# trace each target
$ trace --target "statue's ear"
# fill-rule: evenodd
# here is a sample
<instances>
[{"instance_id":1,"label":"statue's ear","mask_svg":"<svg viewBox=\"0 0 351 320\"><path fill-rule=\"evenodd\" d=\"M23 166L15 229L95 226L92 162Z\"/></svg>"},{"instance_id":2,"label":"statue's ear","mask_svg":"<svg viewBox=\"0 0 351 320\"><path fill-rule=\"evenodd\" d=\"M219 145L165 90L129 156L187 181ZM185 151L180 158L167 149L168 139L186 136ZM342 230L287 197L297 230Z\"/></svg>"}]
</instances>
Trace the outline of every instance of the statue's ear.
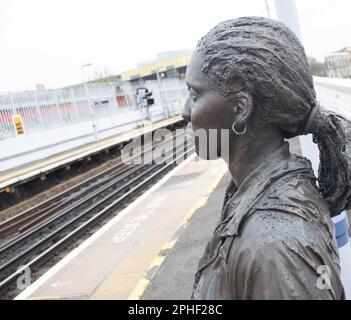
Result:
<instances>
[{"instance_id":1,"label":"statue's ear","mask_svg":"<svg viewBox=\"0 0 351 320\"><path fill-rule=\"evenodd\" d=\"M235 101L233 107L235 121L236 121L240 123L247 123L253 111L253 105L252 96L249 94L245 92L241 92L236 95Z\"/></svg>"}]
</instances>

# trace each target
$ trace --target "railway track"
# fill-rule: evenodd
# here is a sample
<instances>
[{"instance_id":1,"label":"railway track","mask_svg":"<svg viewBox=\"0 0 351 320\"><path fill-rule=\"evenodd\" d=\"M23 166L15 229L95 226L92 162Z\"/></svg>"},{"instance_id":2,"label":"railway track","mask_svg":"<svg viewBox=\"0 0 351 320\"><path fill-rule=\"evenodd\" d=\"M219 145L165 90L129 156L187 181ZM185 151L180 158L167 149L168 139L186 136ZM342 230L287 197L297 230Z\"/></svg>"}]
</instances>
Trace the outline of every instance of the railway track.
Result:
<instances>
[{"instance_id":1,"label":"railway track","mask_svg":"<svg viewBox=\"0 0 351 320\"><path fill-rule=\"evenodd\" d=\"M182 149L173 145L173 139L166 140L164 145L171 144L164 154L169 155L162 164L117 165L65 191L59 195L47 200L11 219L13 221L0 224L0 231L7 232L15 227L22 232L0 246L0 295L4 294L13 287L19 277L25 269L36 270L56 254L62 251L90 229L107 217L116 215L124 203L137 195L155 180L166 172L182 159L193 152L193 147Z\"/></svg>"},{"instance_id":2,"label":"railway track","mask_svg":"<svg viewBox=\"0 0 351 320\"><path fill-rule=\"evenodd\" d=\"M127 166L119 158L117 163L112 166L77 184L62 192L57 194L50 198L0 223L0 246L7 240L16 234L21 233L58 211L72 203L79 197L83 198L90 193L109 182L113 179L125 172L134 168L131 165ZM130 161L136 159L143 154L153 151L156 146L145 145L143 151L138 153L132 157L130 157ZM168 139L163 143L167 143L173 140L173 137Z\"/></svg>"}]
</instances>

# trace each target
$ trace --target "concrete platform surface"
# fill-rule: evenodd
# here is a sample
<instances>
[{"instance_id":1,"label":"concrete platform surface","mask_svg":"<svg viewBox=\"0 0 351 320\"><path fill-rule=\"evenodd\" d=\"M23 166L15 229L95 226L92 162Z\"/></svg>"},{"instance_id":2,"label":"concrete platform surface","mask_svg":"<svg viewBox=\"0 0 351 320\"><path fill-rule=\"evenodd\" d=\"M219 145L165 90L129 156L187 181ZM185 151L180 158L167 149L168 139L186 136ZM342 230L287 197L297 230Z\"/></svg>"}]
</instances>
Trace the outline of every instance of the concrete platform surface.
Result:
<instances>
[{"instance_id":1,"label":"concrete platform surface","mask_svg":"<svg viewBox=\"0 0 351 320\"><path fill-rule=\"evenodd\" d=\"M202 255L216 225L220 216L225 192L230 180L230 176L228 172L221 180L208 199L205 206L198 209L193 216L191 221L169 254L166 260L141 297L142 300L186 300L191 298L194 278L198 263Z\"/></svg>"},{"instance_id":2,"label":"concrete platform surface","mask_svg":"<svg viewBox=\"0 0 351 320\"><path fill-rule=\"evenodd\" d=\"M198 246L204 244L212 224L205 219L202 226L207 230L203 235L201 228L195 231L190 225L194 213L205 204L209 196L216 187L227 170L225 164L222 160L212 161L195 161L193 155L169 173L155 185L96 233L80 245L29 287L20 294L16 299L139 299L153 280L182 234L190 228L194 237L199 234L199 240L187 249L196 251L196 257L189 256L193 264L198 262L197 256L202 253ZM213 207L213 220L220 209L222 200ZM179 260L175 268L187 269L188 265ZM177 287L177 283L169 282L169 286ZM188 296L188 289L183 297ZM220 199L219 192L215 192ZM204 218L200 213L199 218ZM197 223L194 227L199 228Z\"/></svg>"}]
</instances>

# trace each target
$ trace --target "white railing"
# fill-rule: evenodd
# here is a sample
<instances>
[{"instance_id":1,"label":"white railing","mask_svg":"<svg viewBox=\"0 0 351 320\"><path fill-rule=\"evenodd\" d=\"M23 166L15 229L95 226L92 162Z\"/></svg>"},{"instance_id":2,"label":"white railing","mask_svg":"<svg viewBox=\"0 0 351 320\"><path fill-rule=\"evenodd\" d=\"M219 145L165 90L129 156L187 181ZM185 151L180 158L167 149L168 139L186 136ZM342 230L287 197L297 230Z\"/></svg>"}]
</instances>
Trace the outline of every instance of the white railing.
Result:
<instances>
[{"instance_id":1,"label":"white railing","mask_svg":"<svg viewBox=\"0 0 351 320\"><path fill-rule=\"evenodd\" d=\"M17 133L13 119L13 116L20 115L23 123L24 131L26 135L51 129L70 125L92 120L97 121L101 119L110 117L116 114L138 109L136 97L136 90L138 85L113 83L109 84L88 85L86 91L83 85L65 89L32 91L3 94L5 93L0 94L0 140L3 140L16 137ZM184 81L176 79L166 79L161 81L148 81L143 85L153 92L153 96L155 100L155 105L164 108L165 117L179 114L186 99L187 93L186 87ZM151 107L150 112L156 111L157 107Z\"/></svg>"},{"instance_id":2,"label":"white railing","mask_svg":"<svg viewBox=\"0 0 351 320\"><path fill-rule=\"evenodd\" d=\"M333 111L338 113L351 120L351 79L328 78L318 77L314 77L314 82L317 98L321 104L323 106Z\"/></svg>"}]
</instances>

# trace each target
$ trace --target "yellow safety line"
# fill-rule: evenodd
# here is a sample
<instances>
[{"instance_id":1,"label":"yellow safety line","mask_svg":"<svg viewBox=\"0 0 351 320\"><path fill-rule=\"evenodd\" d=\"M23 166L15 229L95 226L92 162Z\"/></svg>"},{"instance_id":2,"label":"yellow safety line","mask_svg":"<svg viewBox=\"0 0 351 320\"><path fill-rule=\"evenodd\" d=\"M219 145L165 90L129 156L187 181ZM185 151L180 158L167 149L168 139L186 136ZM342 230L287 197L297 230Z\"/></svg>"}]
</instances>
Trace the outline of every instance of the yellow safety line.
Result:
<instances>
[{"instance_id":1,"label":"yellow safety line","mask_svg":"<svg viewBox=\"0 0 351 320\"><path fill-rule=\"evenodd\" d=\"M144 277L140 279L138 283L132 291L130 295L128 296L128 300L139 300L149 285L152 279L147 279L146 276L152 268L157 268L157 272L165 260L166 257L164 256L166 252L173 248L179 237L168 242L163 246L158 255L151 263ZM214 180L208 189L207 195L199 199L191 209L187 213L182 221L174 233L175 235L178 230L184 227L191 219L196 211L205 205L211 193L217 186L226 172L226 167L220 173ZM152 274L154 275L157 273L156 271Z\"/></svg>"},{"instance_id":2,"label":"yellow safety line","mask_svg":"<svg viewBox=\"0 0 351 320\"><path fill-rule=\"evenodd\" d=\"M145 277L141 279L133 290L131 294L129 295L128 300L139 300L142 295L145 291L148 286L150 281L148 280Z\"/></svg>"},{"instance_id":3,"label":"yellow safety line","mask_svg":"<svg viewBox=\"0 0 351 320\"><path fill-rule=\"evenodd\" d=\"M166 243L162 249L162 251L167 251L171 250L174 246L176 242L175 240L171 241L170 241Z\"/></svg>"}]
</instances>

